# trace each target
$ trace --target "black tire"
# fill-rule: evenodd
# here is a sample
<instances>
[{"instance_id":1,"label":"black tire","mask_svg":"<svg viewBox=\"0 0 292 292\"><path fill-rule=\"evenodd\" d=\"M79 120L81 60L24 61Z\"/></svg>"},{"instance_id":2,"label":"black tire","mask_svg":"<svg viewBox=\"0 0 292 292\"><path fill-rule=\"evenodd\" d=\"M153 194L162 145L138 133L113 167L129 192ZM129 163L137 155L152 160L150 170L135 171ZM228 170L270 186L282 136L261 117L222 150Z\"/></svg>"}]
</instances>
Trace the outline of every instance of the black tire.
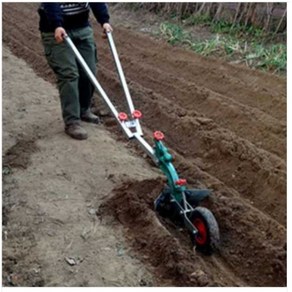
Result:
<instances>
[{"instance_id":1,"label":"black tire","mask_svg":"<svg viewBox=\"0 0 292 292\"><path fill-rule=\"evenodd\" d=\"M220 240L220 236L218 224L214 216L210 210L204 207L196 207L192 213L190 219L194 226L198 229L198 233L195 235L191 234L191 238L193 243L196 247L196 251L197 250L205 254L211 254L215 250L219 248Z\"/></svg>"}]
</instances>

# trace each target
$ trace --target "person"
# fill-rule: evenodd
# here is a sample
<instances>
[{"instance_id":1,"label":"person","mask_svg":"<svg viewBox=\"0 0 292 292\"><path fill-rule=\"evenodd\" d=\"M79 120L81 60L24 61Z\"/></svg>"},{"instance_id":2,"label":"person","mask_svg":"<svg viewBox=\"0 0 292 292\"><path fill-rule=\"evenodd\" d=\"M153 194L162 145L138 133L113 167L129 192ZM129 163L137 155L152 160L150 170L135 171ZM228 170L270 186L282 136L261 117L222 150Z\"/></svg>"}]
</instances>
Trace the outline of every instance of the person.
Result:
<instances>
[{"instance_id":1,"label":"person","mask_svg":"<svg viewBox=\"0 0 292 292\"><path fill-rule=\"evenodd\" d=\"M57 78L57 82L61 103L62 115L65 126L65 133L71 137L80 140L87 139L88 135L86 131L81 125L81 121L93 123L100 123L99 117L91 112L90 108L94 87L87 76L85 72L77 62L74 54L71 49L64 40L64 35L68 35L71 39L86 62L94 75L96 75L97 53L93 33L89 19L90 10L92 11L97 21L103 27L103 33L106 38L106 32L111 32L113 29L109 22L109 15L107 5L103 3L82 2L78 3L64 3L53 2L49 3L41 3L38 10L40 18L39 25L44 52L49 65L53 70Z\"/></svg>"}]
</instances>

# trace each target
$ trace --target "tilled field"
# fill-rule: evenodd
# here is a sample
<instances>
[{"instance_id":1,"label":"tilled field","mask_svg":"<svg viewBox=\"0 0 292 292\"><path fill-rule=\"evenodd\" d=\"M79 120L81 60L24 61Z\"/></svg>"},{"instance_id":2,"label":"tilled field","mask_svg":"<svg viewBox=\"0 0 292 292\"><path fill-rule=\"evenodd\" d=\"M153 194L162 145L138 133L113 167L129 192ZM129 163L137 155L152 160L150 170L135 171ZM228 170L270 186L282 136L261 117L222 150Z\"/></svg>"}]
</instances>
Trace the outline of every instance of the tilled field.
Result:
<instances>
[{"instance_id":1,"label":"tilled field","mask_svg":"<svg viewBox=\"0 0 292 292\"><path fill-rule=\"evenodd\" d=\"M217 218L221 233L222 244L220 250L212 256L208 257L193 253L187 236L168 222L158 221L153 209L153 201L162 187L162 181L130 182L116 189L115 195L104 205L103 212L115 216L125 227L125 232L129 243L145 263L153 266L158 278L169 279L174 285L225 286L286 286L286 79L237 66L233 66L218 60L204 58L179 48L173 48L163 42L152 39L148 36L117 26L114 36L135 105L144 113L142 123L148 139L152 130L162 130L166 136L165 142L175 157L175 163L181 176L187 178L190 187L206 187L215 190L206 204ZM54 77L45 60L37 26L36 4L3 4L3 41L15 55L22 58L44 79L53 82ZM98 78L106 91L119 108L123 109L123 95L108 47L96 29L96 36L100 61ZM108 122L109 130L117 132L117 140L121 135Z\"/></svg>"}]
</instances>

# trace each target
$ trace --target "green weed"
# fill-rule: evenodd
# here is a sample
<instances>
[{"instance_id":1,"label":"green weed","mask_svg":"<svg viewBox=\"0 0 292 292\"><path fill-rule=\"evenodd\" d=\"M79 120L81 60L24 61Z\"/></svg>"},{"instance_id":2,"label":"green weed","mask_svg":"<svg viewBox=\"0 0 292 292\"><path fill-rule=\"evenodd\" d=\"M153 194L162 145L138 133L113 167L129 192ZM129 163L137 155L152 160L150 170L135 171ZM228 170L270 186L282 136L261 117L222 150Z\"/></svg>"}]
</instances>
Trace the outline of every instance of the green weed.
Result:
<instances>
[{"instance_id":1,"label":"green weed","mask_svg":"<svg viewBox=\"0 0 292 292\"><path fill-rule=\"evenodd\" d=\"M187 18L184 19L185 24L187 25L191 25L191 26L195 25L199 25L203 24L206 25L210 25L212 22L212 20L210 16L206 14L201 14L199 15L192 15Z\"/></svg>"},{"instance_id":2,"label":"green weed","mask_svg":"<svg viewBox=\"0 0 292 292\"><path fill-rule=\"evenodd\" d=\"M243 38L257 38L265 37L266 35L263 30L252 25L245 25L241 24L233 23L223 20L214 21L209 15L205 14L198 15L192 15L184 20L184 24L190 26L197 25L201 25L208 26L213 34L214 33L226 34Z\"/></svg>"},{"instance_id":3,"label":"green weed","mask_svg":"<svg viewBox=\"0 0 292 292\"><path fill-rule=\"evenodd\" d=\"M216 28L218 31L223 32L222 34L218 33L211 39L199 42L192 39L191 35L183 29L180 25L168 23L163 23L160 27L161 33L171 45L180 44L186 45L193 51L204 56L216 56L221 57L229 61L234 61L238 63L243 63L252 68L257 68L279 73L286 72L287 53L286 46L282 44L276 44L267 46L262 43L255 40L251 41L241 38L236 37L236 35L242 28L237 26L235 35L231 34L225 34L231 27L228 25L224 26L221 22L221 26ZM250 28L254 35L262 33L252 28Z\"/></svg>"},{"instance_id":4,"label":"green weed","mask_svg":"<svg viewBox=\"0 0 292 292\"><path fill-rule=\"evenodd\" d=\"M175 44L184 42L189 39L189 37L188 33L185 32L181 26L175 24L169 23L162 23L160 26L160 30L162 34L167 40L169 43L174 45Z\"/></svg>"}]
</instances>

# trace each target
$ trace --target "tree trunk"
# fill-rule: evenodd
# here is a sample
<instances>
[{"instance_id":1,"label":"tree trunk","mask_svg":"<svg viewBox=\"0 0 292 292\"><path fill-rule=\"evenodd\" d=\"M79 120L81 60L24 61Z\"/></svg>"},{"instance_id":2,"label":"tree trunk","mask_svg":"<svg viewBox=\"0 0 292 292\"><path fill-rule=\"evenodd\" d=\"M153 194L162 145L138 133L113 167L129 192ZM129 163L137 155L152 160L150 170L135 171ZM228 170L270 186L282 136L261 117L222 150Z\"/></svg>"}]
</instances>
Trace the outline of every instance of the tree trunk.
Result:
<instances>
[{"instance_id":1,"label":"tree trunk","mask_svg":"<svg viewBox=\"0 0 292 292\"><path fill-rule=\"evenodd\" d=\"M213 19L213 23L215 21L219 21L220 19L221 14L223 7L223 3L219 3L219 4L214 17Z\"/></svg>"},{"instance_id":2,"label":"tree trunk","mask_svg":"<svg viewBox=\"0 0 292 292\"><path fill-rule=\"evenodd\" d=\"M233 20L232 27L233 28L237 22L237 19L240 11L241 5L243 3L239 2L236 9L236 13Z\"/></svg>"},{"instance_id":3,"label":"tree trunk","mask_svg":"<svg viewBox=\"0 0 292 292\"><path fill-rule=\"evenodd\" d=\"M239 17L237 21L238 24L240 24L242 20L242 19L246 13L248 9L249 5L249 3L243 3L243 7L242 12Z\"/></svg>"},{"instance_id":4,"label":"tree trunk","mask_svg":"<svg viewBox=\"0 0 292 292\"><path fill-rule=\"evenodd\" d=\"M179 2L181 3L176 3L176 5L175 5L177 8L177 15L178 15L180 20L182 20L184 15L185 15L186 11L186 6L189 4L185 3Z\"/></svg>"},{"instance_id":5,"label":"tree trunk","mask_svg":"<svg viewBox=\"0 0 292 292\"><path fill-rule=\"evenodd\" d=\"M195 13L198 11L199 7L199 3L197 1L195 4Z\"/></svg>"},{"instance_id":6,"label":"tree trunk","mask_svg":"<svg viewBox=\"0 0 292 292\"><path fill-rule=\"evenodd\" d=\"M248 23L248 17L250 13L252 3L248 3L247 13L246 13L244 22L244 26L246 27Z\"/></svg>"},{"instance_id":7,"label":"tree trunk","mask_svg":"<svg viewBox=\"0 0 292 292\"><path fill-rule=\"evenodd\" d=\"M274 4L272 1L271 3L267 3L267 18L265 23L264 30L266 32L268 32L270 24L271 17L274 9Z\"/></svg>"},{"instance_id":8,"label":"tree trunk","mask_svg":"<svg viewBox=\"0 0 292 292\"><path fill-rule=\"evenodd\" d=\"M252 24L252 18L254 17L256 6L258 4L254 3L250 3L247 14L245 20L245 28L248 25Z\"/></svg>"},{"instance_id":9,"label":"tree trunk","mask_svg":"<svg viewBox=\"0 0 292 292\"><path fill-rule=\"evenodd\" d=\"M209 16L211 15L211 12L210 14L213 3L207 3L206 8L206 15Z\"/></svg>"},{"instance_id":10,"label":"tree trunk","mask_svg":"<svg viewBox=\"0 0 292 292\"><path fill-rule=\"evenodd\" d=\"M257 14L256 13L257 7L257 3L254 3L254 7L251 15L251 24L256 24L256 18Z\"/></svg>"},{"instance_id":11,"label":"tree trunk","mask_svg":"<svg viewBox=\"0 0 292 292\"><path fill-rule=\"evenodd\" d=\"M280 20L278 24L274 34L277 34L279 30L280 29L284 19L285 19L287 12L287 6L283 14L283 15Z\"/></svg>"},{"instance_id":12,"label":"tree trunk","mask_svg":"<svg viewBox=\"0 0 292 292\"><path fill-rule=\"evenodd\" d=\"M203 2L201 6L197 12L196 14L199 15L201 14L205 7L206 3L207 2Z\"/></svg>"}]
</instances>

